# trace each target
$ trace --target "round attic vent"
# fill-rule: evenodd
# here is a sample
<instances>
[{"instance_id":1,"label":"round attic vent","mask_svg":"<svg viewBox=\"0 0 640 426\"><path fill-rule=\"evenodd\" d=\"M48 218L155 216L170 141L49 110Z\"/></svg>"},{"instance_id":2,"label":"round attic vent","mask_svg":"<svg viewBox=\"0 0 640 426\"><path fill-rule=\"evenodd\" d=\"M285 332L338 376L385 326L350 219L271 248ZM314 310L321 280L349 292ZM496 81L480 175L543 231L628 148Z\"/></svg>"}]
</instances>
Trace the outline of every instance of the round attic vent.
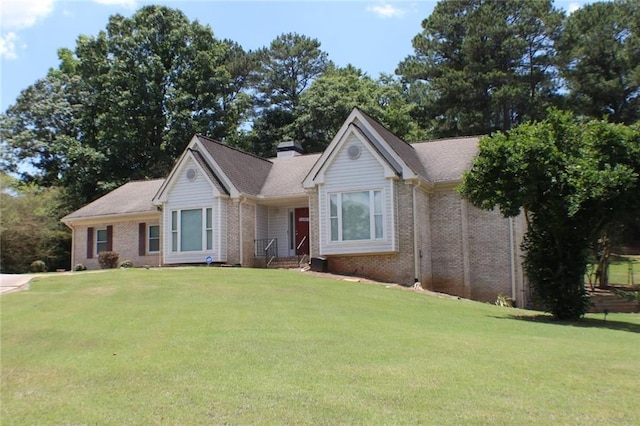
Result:
<instances>
[{"instance_id":1,"label":"round attic vent","mask_svg":"<svg viewBox=\"0 0 640 426\"><path fill-rule=\"evenodd\" d=\"M193 181L196 177L196 170L193 168L188 168L186 172L186 176L189 181Z\"/></svg>"},{"instance_id":2,"label":"round attic vent","mask_svg":"<svg viewBox=\"0 0 640 426\"><path fill-rule=\"evenodd\" d=\"M347 149L347 153L350 159L354 160L360 157L361 153L361 149L360 146L356 145L350 145Z\"/></svg>"}]
</instances>

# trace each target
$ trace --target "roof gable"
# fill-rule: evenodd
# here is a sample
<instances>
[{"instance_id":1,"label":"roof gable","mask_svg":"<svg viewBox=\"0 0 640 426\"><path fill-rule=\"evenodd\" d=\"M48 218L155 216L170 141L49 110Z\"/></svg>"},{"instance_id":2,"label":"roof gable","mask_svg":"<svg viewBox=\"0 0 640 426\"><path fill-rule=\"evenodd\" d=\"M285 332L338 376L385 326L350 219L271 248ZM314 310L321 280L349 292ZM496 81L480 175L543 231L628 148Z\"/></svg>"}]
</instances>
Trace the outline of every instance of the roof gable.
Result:
<instances>
[{"instance_id":1,"label":"roof gable","mask_svg":"<svg viewBox=\"0 0 640 426\"><path fill-rule=\"evenodd\" d=\"M388 170L393 170L394 174L405 179L424 177L424 169L417 158L412 146L394 135L381 125L355 107L332 141L305 178L303 185L306 188L312 188L323 180L322 175L327 166L334 158L340 147L344 143L351 132L355 132L361 140L363 140L385 167L385 176L391 177Z\"/></svg>"},{"instance_id":2,"label":"roof gable","mask_svg":"<svg viewBox=\"0 0 640 426\"><path fill-rule=\"evenodd\" d=\"M266 159L245 152L221 143L201 135L195 136L203 148L203 153L205 157L212 166L213 171L224 175L232 186L230 193L233 197L242 194L253 196L258 196L268 176L272 166L272 162Z\"/></svg>"}]
</instances>

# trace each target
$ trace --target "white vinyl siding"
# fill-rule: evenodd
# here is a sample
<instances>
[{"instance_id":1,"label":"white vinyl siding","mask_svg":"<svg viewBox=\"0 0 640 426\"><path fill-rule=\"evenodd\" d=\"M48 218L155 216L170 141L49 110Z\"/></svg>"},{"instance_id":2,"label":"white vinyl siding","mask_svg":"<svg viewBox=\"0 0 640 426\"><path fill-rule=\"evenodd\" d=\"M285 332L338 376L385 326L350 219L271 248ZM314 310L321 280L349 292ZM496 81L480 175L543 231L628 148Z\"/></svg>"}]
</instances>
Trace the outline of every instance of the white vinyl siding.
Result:
<instances>
[{"instance_id":1,"label":"white vinyl siding","mask_svg":"<svg viewBox=\"0 0 640 426\"><path fill-rule=\"evenodd\" d=\"M193 160L188 160L174 176L168 189L167 202L163 205L164 225L164 233L170 237L164 240L164 260L166 264L179 263L204 263L206 257L211 256L214 262L227 262L227 256L227 213L227 199L226 194L220 194L218 190L207 178L204 171ZM188 169L196 169L195 178L190 180L186 175Z\"/></svg>"},{"instance_id":2,"label":"white vinyl siding","mask_svg":"<svg viewBox=\"0 0 640 426\"><path fill-rule=\"evenodd\" d=\"M396 240L394 222L394 199L393 180L384 177L384 167L368 148L355 134L351 134L345 141L324 174L324 184L319 187L320 254L358 254L391 252L396 251ZM331 208L330 196L333 195L335 200L349 193L367 193L371 200L367 222L360 224L370 230L366 239L359 235L344 237L341 221L341 212L337 204L335 209ZM360 147L360 155L355 159L350 158L347 151L353 145Z\"/></svg>"},{"instance_id":3,"label":"white vinyl siding","mask_svg":"<svg viewBox=\"0 0 640 426\"><path fill-rule=\"evenodd\" d=\"M289 239L290 241L289 228L289 209L285 207L269 207L269 232L268 239L276 238L278 246L278 256L285 257L292 254L289 247L290 246Z\"/></svg>"},{"instance_id":4,"label":"white vinyl siding","mask_svg":"<svg viewBox=\"0 0 640 426\"><path fill-rule=\"evenodd\" d=\"M256 239L265 239L269 237L268 233L269 229L269 211L268 207L259 205L256 208Z\"/></svg>"}]
</instances>

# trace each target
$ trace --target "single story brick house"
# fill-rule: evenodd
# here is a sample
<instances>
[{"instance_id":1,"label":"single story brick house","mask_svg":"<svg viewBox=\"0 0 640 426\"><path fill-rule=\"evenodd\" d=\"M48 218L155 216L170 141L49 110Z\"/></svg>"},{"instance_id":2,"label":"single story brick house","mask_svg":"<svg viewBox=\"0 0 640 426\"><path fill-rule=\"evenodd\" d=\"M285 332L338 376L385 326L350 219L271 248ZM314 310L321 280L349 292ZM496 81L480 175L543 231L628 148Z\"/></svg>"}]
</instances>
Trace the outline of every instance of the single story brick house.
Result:
<instances>
[{"instance_id":1,"label":"single story brick house","mask_svg":"<svg viewBox=\"0 0 640 426\"><path fill-rule=\"evenodd\" d=\"M521 218L505 219L498 213L479 210L462 199L455 190L464 171L470 167L478 151L478 137L468 137L407 144L359 109L354 109L323 154L303 155L297 143L281 143L277 158L261 158L199 135L194 136L166 179L130 182L61 219L73 230L72 265L83 264L90 269L98 268L97 255L102 250L118 251L121 260L130 259L135 266L216 263L256 267L293 256L306 259L324 258L329 272L367 277L411 286L418 279L424 288L472 299L493 302L499 293L511 297L521 306L527 303L529 291L525 282L520 250L525 224Z\"/></svg>"}]
</instances>

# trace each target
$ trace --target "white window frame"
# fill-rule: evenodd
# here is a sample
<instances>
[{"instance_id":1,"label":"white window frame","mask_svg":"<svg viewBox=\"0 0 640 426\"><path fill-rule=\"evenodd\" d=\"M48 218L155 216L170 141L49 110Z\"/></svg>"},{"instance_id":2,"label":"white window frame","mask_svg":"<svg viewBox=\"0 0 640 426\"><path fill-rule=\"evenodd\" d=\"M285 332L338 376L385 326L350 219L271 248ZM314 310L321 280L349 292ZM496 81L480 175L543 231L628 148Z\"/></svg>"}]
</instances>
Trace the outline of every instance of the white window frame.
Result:
<instances>
[{"instance_id":1,"label":"white window frame","mask_svg":"<svg viewBox=\"0 0 640 426\"><path fill-rule=\"evenodd\" d=\"M100 252L107 251L109 242L108 241L108 229L106 228L96 228L95 233L95 252L98 256ZM104 232L105 237L104 241L99 239L99 234L100 232ZM101 251L100 249L100 245L103 243L104 247Z\"/></svg>"},{"instance_id":2,"label":"white window frame","mask_svg":"<svg viewBox=\"0 0 640 426\"><path fill-rule=\"evenodd\" d=\"M327 193L327 200L328 236L327 240L330 244L353 243L383 241L385 238L385 198L383 189L364 189L362 190L354 190L334 192ZM368 193L369 197L369 238L365 239L353 239L345 240L343 237L343 230L342 203L344 194L354 194L356 193ZM336 204L336 210L335 215L332 215L331 206L331 200L335 196ZM333 239L333 226L337 226L337 238ZM380 201L379 205L376 205L376 193ZM379 222L380 226L376 228L376 222Z\"/></svg>"},{"instance_id":3,"label":"white window frame","mask_svg":"<svg viewBox=\"0 0 640 426\"><path fill-rule=\"evenodd\" d=\"M150 224L148 225L147 226L147 253L151 254L160 252L160 225L158 224ZM157 237L152 238L151 233L151 228L154 227L158 229L158 232ZM153 240L157 240L157 245L158 249L156 250L152 250L151 247L151 241Z\"/></svg>"},{"instance_id":4,"label":"white window frame","mask_svg":"<svg viewBox=\"0 0 640 426\"><path fill-rule=\"evenodd\" d=\"M194 208L188 208L174 209L170 211L169 223L169 227L171 238L169 244L171 253L204 253L213 249L214 242L213 239L213 226L214 220L212 207L196 207ZM193 250L183 251L181 245L182 215L182 211L194 211L199 209L201 212L201 250Z\"/></svg>"}]
</instances>

